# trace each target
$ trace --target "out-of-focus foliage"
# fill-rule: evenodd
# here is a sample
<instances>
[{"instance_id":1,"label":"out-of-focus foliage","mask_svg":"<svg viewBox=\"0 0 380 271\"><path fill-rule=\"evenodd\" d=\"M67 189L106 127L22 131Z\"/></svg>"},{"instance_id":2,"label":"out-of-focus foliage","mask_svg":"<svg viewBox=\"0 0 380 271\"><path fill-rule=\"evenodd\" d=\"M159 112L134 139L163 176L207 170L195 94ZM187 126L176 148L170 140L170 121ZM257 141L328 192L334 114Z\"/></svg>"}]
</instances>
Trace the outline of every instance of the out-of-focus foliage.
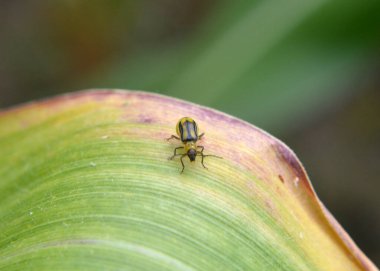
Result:
<instances>
[{"instance_id":1,"label":"out-of-focus foliage","mask_svg":"<svg viewBox=\"0 0 380 271\"><path fill-rule=\"evenodd\" d=\"M150 89L213 106L246 119L254 121L261 126L277 131L284 129L290 121L300 115L307 114L331 104L346 94L346 87L351 81L346 79L360 73L371 58L380 40L380 36L376 35L380 26L380 4L374 1L318 1L247 1L245 8L237 11L235 16L228 16L240 3L233 1L228 1L214 10L213 15L195 37L192 43L174 47L165 45L159 49L153 47L142 55L135 55L131 64L123 62L121 66L111 71L109 85L124 85L138 89ZM341 13L342 17L337 17L337 12Z\"/></svg>"},{"instance_id":2,"label":"out-of-focus foliage","mask_svg":"<svg viewBox=\"0 0 380 271\"><path fill-rule=\"evenodd\" d=\"M31 1L0 1L0 107L52 94L90 87L113 87L154 91L211 106L249 121L281 137L293 147L304 162L323 200L364 249L372 250L367 254L380 264L379 242L380 203L373 191L379 191L378 176L380 130L378 124L378 74L380 35L380 1L358 0L263 1L167 0L55 1ZM339 185L344 179L346 186Z\"/></svg>"}]
</instances>

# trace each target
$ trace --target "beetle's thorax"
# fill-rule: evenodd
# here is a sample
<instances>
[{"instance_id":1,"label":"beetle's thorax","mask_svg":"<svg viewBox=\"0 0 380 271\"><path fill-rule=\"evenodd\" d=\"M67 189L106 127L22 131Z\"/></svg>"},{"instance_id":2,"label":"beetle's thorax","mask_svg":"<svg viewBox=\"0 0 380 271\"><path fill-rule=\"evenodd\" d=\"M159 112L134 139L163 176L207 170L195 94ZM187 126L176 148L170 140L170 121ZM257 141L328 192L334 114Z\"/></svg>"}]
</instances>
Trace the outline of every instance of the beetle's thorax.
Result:
<instances>
[{"instance_id":1,"label":"beetle's thorax","mask_svg":"<svg viewBox=\"0 0 380 271\"><path fill-rule=\"evenodd\" d=\"M189 141L184 143L184 148L186 153L191 149L197 150L196 149L196 143L192 141Z\"/></svg>"}]
</instances>

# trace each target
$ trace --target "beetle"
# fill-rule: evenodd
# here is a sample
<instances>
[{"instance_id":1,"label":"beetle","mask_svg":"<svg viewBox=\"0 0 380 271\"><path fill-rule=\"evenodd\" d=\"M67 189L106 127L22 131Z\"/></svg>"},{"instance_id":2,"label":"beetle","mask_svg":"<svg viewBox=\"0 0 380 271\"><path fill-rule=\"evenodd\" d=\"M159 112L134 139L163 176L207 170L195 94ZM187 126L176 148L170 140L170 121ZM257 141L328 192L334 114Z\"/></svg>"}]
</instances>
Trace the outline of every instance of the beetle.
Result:
<instances>
[{"instance_id":1,"label":"beetle","mask_svg":"<svg viewBox=\"0 0 380 271\"><path fill-rule=\"evenodd\" d=\"M200 155L202 157L201 162L202 166L207 169L207 168L204 164L204 157L209 156L217 157L218 158L223 158L215 155L207 155L203 154L204 146L197 145L196 142L204 136L204 132L198 135L198 127L196 123L193 118L187 117L182 117L178 122L176 126L176 132L178 136L173 135L166 140L176 139L179 140L183 143L183 146L174 148L174 154L167 159L171 160L177 156L181 156L180 160L182 165L182 174L185 168L183 161L184 156L188 156L191 162L195 161L197 155ZM177 151L183 149L185 153L177 153Z\"/></svg>"}]
</instances>

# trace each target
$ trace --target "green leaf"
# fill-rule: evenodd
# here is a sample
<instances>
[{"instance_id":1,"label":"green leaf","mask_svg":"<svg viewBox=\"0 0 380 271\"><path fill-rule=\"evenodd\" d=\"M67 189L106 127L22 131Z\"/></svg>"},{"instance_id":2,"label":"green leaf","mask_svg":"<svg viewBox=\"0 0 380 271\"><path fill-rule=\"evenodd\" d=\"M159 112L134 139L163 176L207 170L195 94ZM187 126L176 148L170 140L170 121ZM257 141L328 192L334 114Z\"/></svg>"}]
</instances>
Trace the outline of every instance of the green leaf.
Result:
<instances>
[{"instance_id":1,"label":"green leaf","mask_svg":"<svg viewBox=\"0 0 380 271\"><path fill-rule=\"evenodd\" d=\"M115 91L80 92L6 110L0 113L0 175L0 270L376 270L376 268L357 247L318 200L303 168L293 153L282 143L254 126L214 110L167 97L141 92ZM175 124L181 116L192 116L205 134L198 144L205 146L205 154L214 154L224 158L205 157L206 171L198 159L194 164L185 159L185 171L180 175L181 163L177 160L171 161L167 159L181 142L169 142L164 139L175 133Z\"/></svg>"}]
</instances>

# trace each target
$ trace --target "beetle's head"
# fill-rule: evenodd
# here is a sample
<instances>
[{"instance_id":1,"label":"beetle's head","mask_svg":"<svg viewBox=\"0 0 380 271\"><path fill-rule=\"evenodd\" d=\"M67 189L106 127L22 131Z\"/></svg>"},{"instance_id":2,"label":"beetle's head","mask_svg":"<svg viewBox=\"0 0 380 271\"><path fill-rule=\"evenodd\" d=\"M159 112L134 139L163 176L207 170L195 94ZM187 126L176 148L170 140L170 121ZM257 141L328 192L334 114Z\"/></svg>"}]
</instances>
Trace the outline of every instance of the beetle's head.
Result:
<instances>
[{"instance_id":1,"label":"beetle's head","mask_svg":"<svg viewBox=\"0 0 380 271\"><path fill-rule=\"evenodd\" d=\"M191 162L195 161L195 160L197 153L195 149L189 149L187 153L188 156Z\"/></svg>"}]
</instances>

